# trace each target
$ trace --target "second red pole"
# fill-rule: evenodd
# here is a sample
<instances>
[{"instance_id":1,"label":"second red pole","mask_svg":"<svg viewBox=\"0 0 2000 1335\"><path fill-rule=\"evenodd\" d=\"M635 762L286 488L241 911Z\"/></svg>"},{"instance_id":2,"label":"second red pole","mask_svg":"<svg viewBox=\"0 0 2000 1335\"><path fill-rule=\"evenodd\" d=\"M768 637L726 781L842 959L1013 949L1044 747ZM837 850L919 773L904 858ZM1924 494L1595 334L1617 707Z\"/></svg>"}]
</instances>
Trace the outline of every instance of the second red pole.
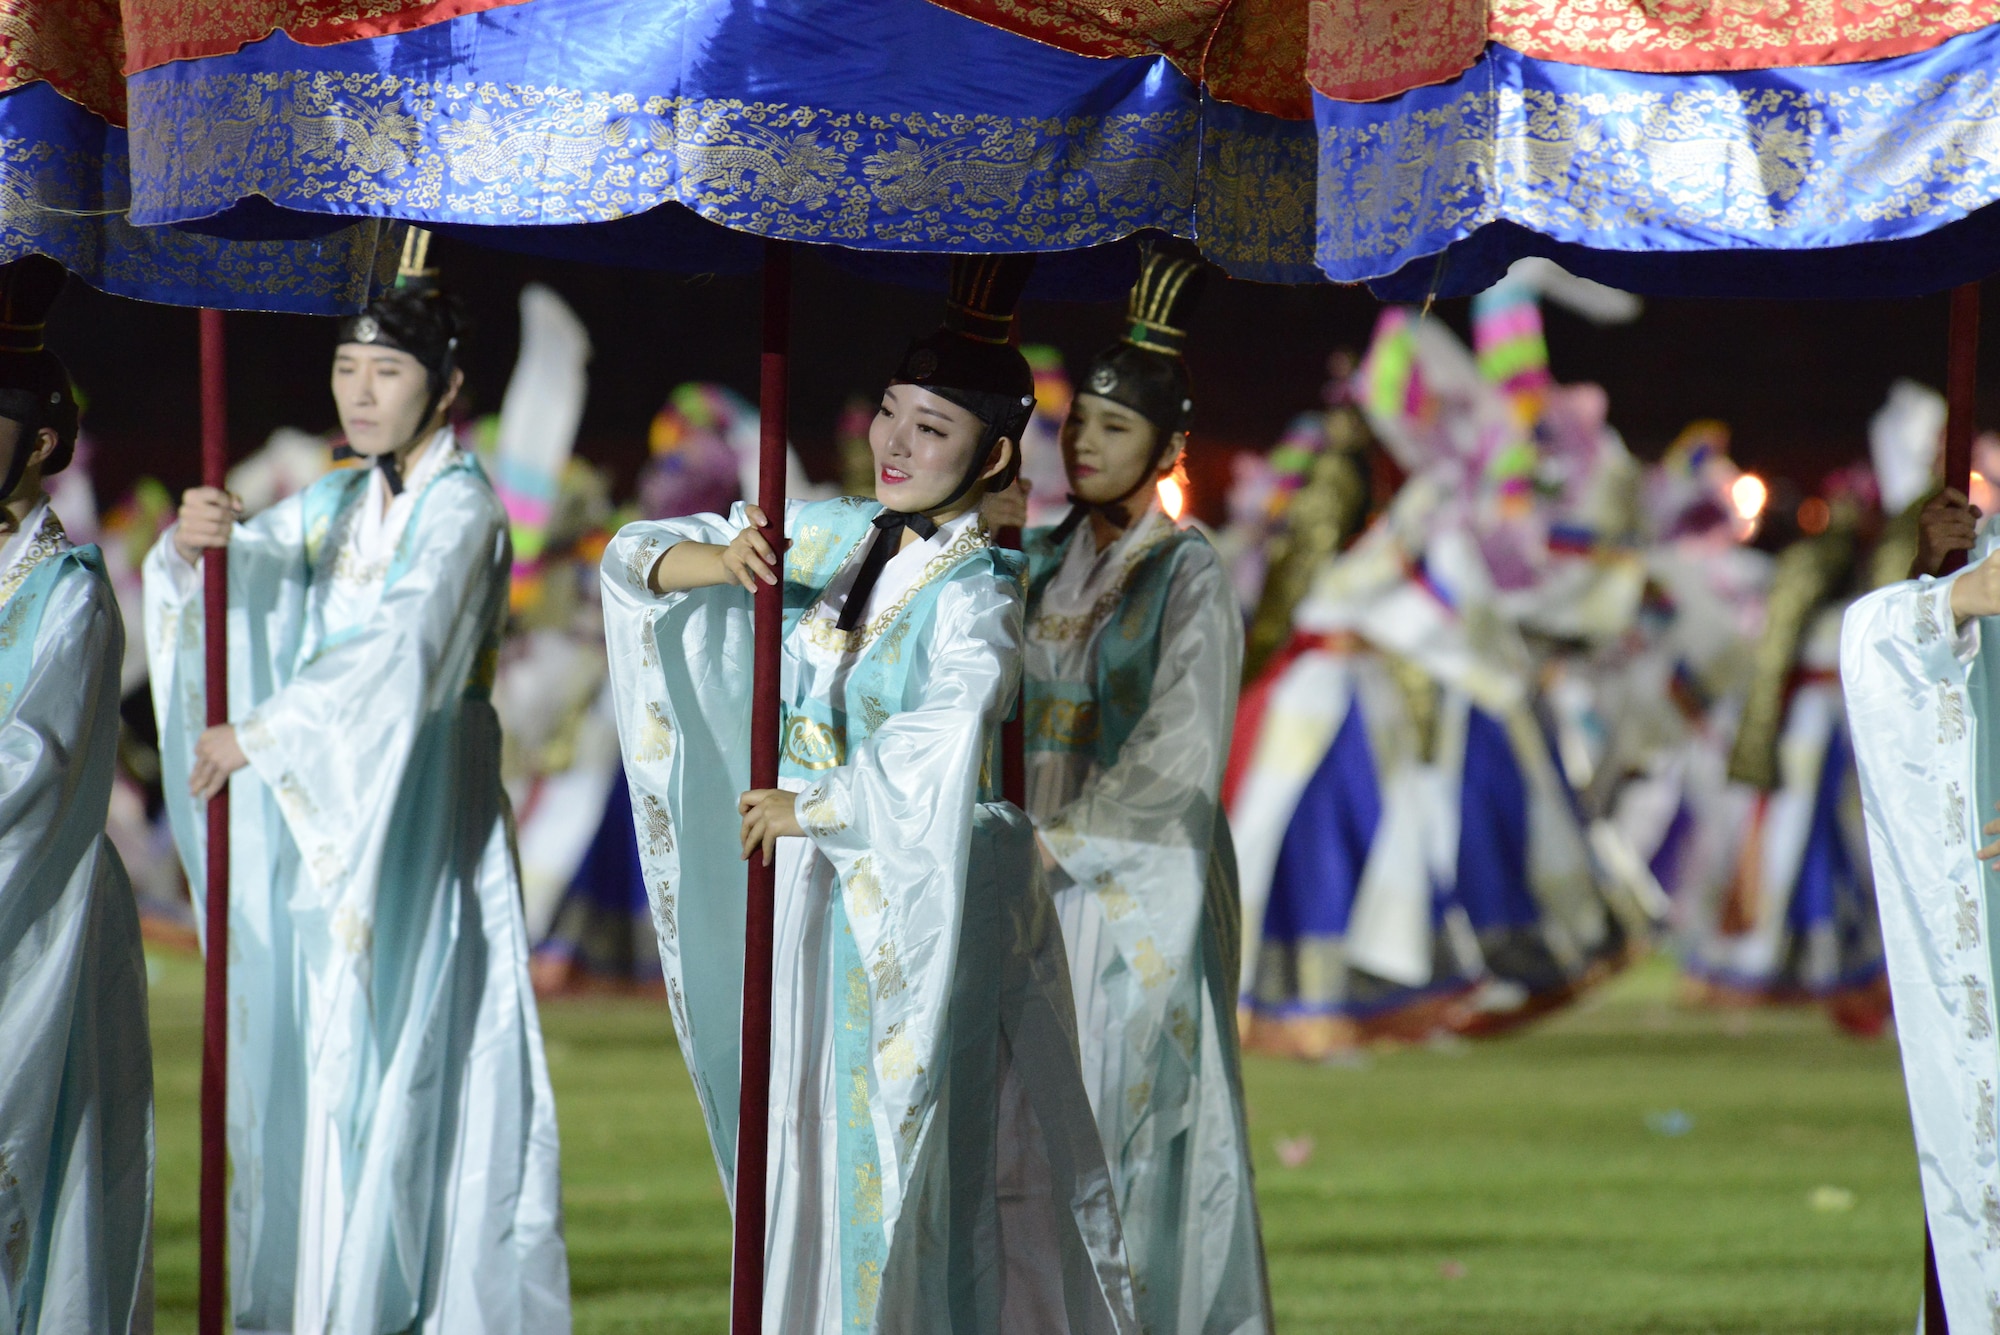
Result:
<instances>
[{"instance_id":1,"label":"second red pole","mask_svg":"<svg viewBox=\"0 0 2000 1335\"><path fill-rule=\"evenodd\" d=\"M227 785L206 804L207 832L203 1033L200 1103L199 1269L198 1328L201 1335L224 1335L226 1324L226 1149L229 877L229 795ZM225 486L228 463L226 370L224 315L216 310L200 311L201 455L202 485L219 489ZM228 723L228 665L226 632L228 589L226 548L214 548L203 557L206 727Z\"/></svg>"},{"instance_id":2,"label":"second red pole","mask_svg":"<svg viewBox=\"0 0 2000 1335\"><path fill-rule=\"evenodd\" d=\"M775 869L755 855L749 859L746 922L731 1289L731 1335L761 1335L766 1241L770 1054L775 894ZM760 464L757 502L770 523L770 537L782 556L786 490L791 252L788 243L771 239L765 242L760 399ZM776 788L778 772L783 579L776 585L759 585L755 593L750 778L751 789Z\"/></svg>"}]
</instances>

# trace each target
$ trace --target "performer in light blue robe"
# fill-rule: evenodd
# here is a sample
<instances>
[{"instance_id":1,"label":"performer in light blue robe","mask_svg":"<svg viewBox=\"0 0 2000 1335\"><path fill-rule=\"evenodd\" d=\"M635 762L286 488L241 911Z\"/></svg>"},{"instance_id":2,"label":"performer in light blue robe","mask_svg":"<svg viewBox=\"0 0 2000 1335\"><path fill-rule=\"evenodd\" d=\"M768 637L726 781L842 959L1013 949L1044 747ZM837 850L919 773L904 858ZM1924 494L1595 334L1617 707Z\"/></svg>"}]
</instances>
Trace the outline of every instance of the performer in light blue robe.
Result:
<instances>
[{"instance_id":1,"label":"performer in light blue robe","mask_svg":"<svg viewBox=\"0 0 2000 1335\"><path fill-rule=\"evenodd\" d=\"M125 639L116 601L97 548L72 546L43 492L42 479L70 462L78 416L66 371L41 345L43 317L65 278L61 266L37 255L0 267L0 1335L151 1332L153 1325L151 1220L154 1172L153 1093L144 961L133 891L105 830L119 730L119 676Z\"/></svg>"},{"instance_id":2,"label":"performer in light blue robe","mask_svg":"<svg viewBox=\"0 0 2000 1335\"><path fill-rule=\"evenodd\" d=\"M2000 1044L1996 1044L1996 926L2000 926L2000 822L1982 823L2000 804L2000 747L1987 731L2000 723L2000 681L1983 639L2000 628L2000 558L1987 554L1956 575L1894 583L1858 599L1845 613L1839 656L1849 732L1852 737L1925 1208L1950 1330L1988 1330L2000 1305L2000 1145L1996 1138L1996 1090L2000 1090ZM2000 545L1990 529L1980 543L1984 555ZM1946 524L1949 517L1926 511L1925 520ZM1949 497L1963 516L1964 497Z\"/></svg>"},{"instance_id":3,"label":"performer in light blue robe","mask_svg":"<svg viewBox=\"0 0 2000 1335\"><path fill-rule=\"evenodd\" d=\"M1187 314L1206 276L1192 248L1151 247L1130 298L1126 337L1093 360L1061 434L1073 508L1059 525L1029 532L1025 728L1029 810L1036 823L1071 966L1085 1079L1113 1175L1144 1328L1153 1335L1251 1335L1271 1328L1240 1082L1235 1021L1241 911L1235 857L1219 801L1241 673L1243 622L1223 567L1206 538L1162 511L1156 484L1178 465L1191 415L1191 388L1181 355Z\"/></svg>"},{"instance_id":4,"label":"performer in light blue robe","mask_svg":"<svg viewBox=\"0 0 2000 1335\"><path fill-rule=\"evenodd\" d=\"M231 1265L236 1329L372 1335L382 1332L567 1332L569 1321L554 1109L529 979L520 885L500 776L498 726L487 696L506 607L510 553L506 517L482 471L442 423L458 384L456 315L423 273L407 273L399 287L341 326L332 385L350 445L376 466L337 472L240 525L224 493L194 490L145 565L149 653L171 819L194 887L204 886L204 799L231 783L230 1065ZM202 607L193 556L227 546L232 725L203 731Z\"/></svg>"},{"instance_id":5,"label":"performer in light blue robe","mask_svg":"<svg viewBox=\"0 0 2000 1335\"><path fill-rule=\"evenodd\" d=\"M1026 267L1016 258L957 263L951 324L908 350L870 428L880 502L852 498L792 506L785 518L781 788L746 793L751 664L750 586L779 577L766 517L757 509L628 525L603 559L605 619L621 741L674 1021L726 1187L734 1192L744 935L742 858L775 855L777 887L764 1330L779 1335L849 1332L1138 1332L1111 1186L1079 1073L1061 938L1035 867L1032 832L1021 811L994 800L995 737L1018 684L1021 602L1017 566L989 543L975 506L989 484L1006 485L1032 404L1032 376L1006 337Z\"/></svg>"}]
</instances>

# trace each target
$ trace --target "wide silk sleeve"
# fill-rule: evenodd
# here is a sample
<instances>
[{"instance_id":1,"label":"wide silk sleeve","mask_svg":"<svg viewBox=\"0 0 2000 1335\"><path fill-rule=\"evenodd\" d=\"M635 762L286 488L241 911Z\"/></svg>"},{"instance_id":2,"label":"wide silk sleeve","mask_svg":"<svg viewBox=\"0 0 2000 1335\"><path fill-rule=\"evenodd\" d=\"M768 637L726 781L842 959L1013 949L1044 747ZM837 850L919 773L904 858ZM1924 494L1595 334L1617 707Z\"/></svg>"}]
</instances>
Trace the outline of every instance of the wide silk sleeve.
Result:
<instances>
[{"instance_id":1,"label":"wide silk sleeve","mask_svg":"<svg viewBox=\"0 0 2000 1335\"><path fill-rule=\"evenodd\" d=\"M150 549L141 567L146 649L162 766L162 781L169 820L191 884L205 885L206 828L202 805L186 791L195 743L206 722L205 622L200 568L183 560L173 546L171 527ZM303 624L308 575L304 544L303 493L286 499L234 528L228 559L229 612L226 627L231 712L238 717L276 690L291 668Z\"/></svg>"},{"instance_id":2,"label":"wide silk sleeve","mask_svg":"<svg viewBox=\"0 0 2000 1335\"><path fill-rule=\"evenodd\" d=\"M377 606L359 627L336 637L245 711L232 696L238 742L256 775L271 789L313 882L325 893L346 882L373 884L373 870L412 748L424 720L464 693L490 629L479 612L490 607L494 582L504 578L510 558L504 513L488 491L476 482L446 478L435 483L414 520L411 566L384 590Z\"/></svg>"},{"instance_id":3,"label":"wide silk sleeve","mask_svg":"<svg viewBox=\"0 0 2000 1335\"><path fill-rule=\"evenodd\" d=\"M34 659L10 717L0 729L0 959L4 959L29 925L41 918L49 904L35 901L32 893L61 894L64 878L48 875L49 868L74 862L103 830L110 777L109 755L115 749L117 670L124 635L109 589L77 568L57 580L43 609Z\"/></svg>"},{"instance_id":4,"label":"wide silk sleeve","mask_svg":"<svg viewBox=\"0 0 2000 1335\"><path fill-rule=\"evenodd\" d=\"M649 588L649 575L662 554L681 541L726 543L748 520L740 503L726 516L710 514L628 524L608 544L599 571L612 703L631 797L639 854L679 1044L692 1076L723 1182L733 1184L737 1106L746 869L740 857L736 801L748 784L749 716L752 681L752 597L746 590L731 584L663 595Z\"/></svg>"},{"instance_id":5,"label":"wide silk sleeve","mask_svg":"<svg viewBox=\"0 0 2000 1335\"><path fill-rule=\"evenodd\" d=\"M889 716L868 738L851 748L844 765L825 772L799 799L800 820L808 835L843 874L872 850L892 851L908 870L923 869L910 883L912 894L961 884L988 728L996 725L1018 685L1022 614L1019 596L998 581L962 580L941 589L929 636L910 676L917 685L913 704Z\"/></svg>"},{"instance_id":6,"label":"wide silk sleeve","mask_svg":"<svg viewBox=\"0 0 2000 1335\"><path fill-rule=\"evenodd\" d=\"M1989 664L1978 658L1979 630L1957 634L1950 609L1951 580L1918 579L1889 586L1857 601L1844 616L1840 658L1849 725L1857 761L1870 855L1926 1207L1953 1327L1985 1321L2000 1272L1986 1224L2000 1191L1992 1150L2000 1055L1994 1044L1994 963L1990 944L1999 878L1979 863L1980 827L2000 795L2000 759L1988 731L2000 726L2000 696Z\"/></svg>"}]
</instances>

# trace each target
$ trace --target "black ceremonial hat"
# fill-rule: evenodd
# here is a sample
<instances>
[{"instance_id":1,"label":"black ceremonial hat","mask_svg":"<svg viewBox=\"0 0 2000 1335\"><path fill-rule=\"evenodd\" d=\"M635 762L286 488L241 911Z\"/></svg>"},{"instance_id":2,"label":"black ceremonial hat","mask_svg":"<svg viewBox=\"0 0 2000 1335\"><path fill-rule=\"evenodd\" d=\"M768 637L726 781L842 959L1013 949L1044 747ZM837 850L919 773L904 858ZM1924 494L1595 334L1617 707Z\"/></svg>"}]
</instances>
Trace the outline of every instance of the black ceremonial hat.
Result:
<instances>
[{"instance_id":1,"label":"black ceremonial hat","mask_svg":"<svg viewBox=\"0 0 2000 1335\"><path fill-rule=\"evenodd\" d=\"M990 438L1010 437L1018 444L1035 406L1033 372L1013 341L1017 307L1036 258L1032 255L957 256L952 261L950 294L943 323L931 334L912 341L899 363L891 382L917 385L965 408L987 424Z\"/></svg>"},{"instance_id":2,"label":"black ceremonial hat","mask_svg":"<svg viewBox=\"0 0 2000 1335\"><path fill-rule=\"evenodd\" d=\"M44 475L60 471L71 460L78 422L78 412L68 372L59 358L45 347L45 328L49 312L67 279L67 271L58 261L33 253L0 266L0 415L22 424L24 438L46 427L55 430L59 443L42 466ZM25 471L29 450L25 438L6 477L0 480L0 498L11 495Z\"/></svg>"},{"instance_id":3,"label":"black ceremonial hat","mask_svg":"<svg viewBox=\"0 0 2000 1335\"><path fill-rule=\"evenodd\" d=\"M341 320L337 342L393 348L414 356L432 374L434 395L440 394L454 364L463 332L463 322L456 302L442 289L439 270L428 265L429 231L412 226L406 233L402 259L394 286L370 303L364 312Z\"/></svg>"},{"instance_id":4,"label":"black ceremonial hat","mask_svg":"<svg viewBox=\"0 0 2000 1335\"><path fill-rule=\"evenodd\" d=\"M1183 359L1189 318L1206 285L1210 268L1192 244L1175 238L1147 242L1142 252L1140 276L1128 296L1126 327L1122 340L1097 354L1082 381L1081 391L1117 402L1135 410L1168 435L1188 429L1192 415L1191 387Z\"/></svg>"}]
</instances>

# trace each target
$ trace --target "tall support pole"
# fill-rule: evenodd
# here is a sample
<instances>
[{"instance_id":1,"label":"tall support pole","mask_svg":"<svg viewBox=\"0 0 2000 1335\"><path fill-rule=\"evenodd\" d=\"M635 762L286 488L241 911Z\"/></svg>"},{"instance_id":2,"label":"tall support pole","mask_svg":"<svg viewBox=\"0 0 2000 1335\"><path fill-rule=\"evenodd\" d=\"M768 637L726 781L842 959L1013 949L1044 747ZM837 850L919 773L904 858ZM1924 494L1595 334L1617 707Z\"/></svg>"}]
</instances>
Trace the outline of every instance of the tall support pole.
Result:
<instances>
[{"instance_id":1,"label":"tall support pole","mask_svg":"<svg viewBox=\"0 0 2000 1335\"><path fill-rule=\"evenodd\" d=\"M200 1110L201 1150L199 1198L200 1261L198 1327L201 1335L224 1335L226 1305L226 1207L227 1000L229 895L229 795L227 785L207 803L205 974ZM203 485L220 489L225 485L228 459L224 315L216 310L200 311L200 351L202 419L201 452ZM207 727L228 723L226 625L227 621L227 548L213 548L203 557L206 706Z\"/></svg>"},{"instance_id":2,"label":"tall support pole","mask_svg":"<svg viewBox=\"0 0 2000 1335\"><path fill-rule=\"evenodd\" d=\"M761 1335L766 1233L770 1056L776 870L754 854L749 860L744 970L731 1298L731 1335ZM763 271L763 311L760 383L760 460L758 502L770 524L767 534L782 559L787 447L791 249L786 241L766 240ZM751 721L750 785L754 789L775 788L778 780L782 606L782 577L778 585L759 584L754 596L753 699Z\"/></svg>"},{"instance_id":3,"label":"tall support pole","mask_svg":"<svg viewBox=\"0 0 2000 1335\"><path fill-rule=\"evenodd\" d=\"M1980 316L1980 285L1975 282L1959 286L1951 292L1947 360L1947 417L1944 458L1945 486L1969 495L1973 442L1976 426L1977 359ZM1923 1335L1949 1335L1932 1238L1926 1223L1924 1258ZM1962 568L1966 557L1962 551L1947 555L1942 574Z\"/></svg>"},{"instance_id":4,"label":"tall support pole","mask_svg":"<svg viewBox=\"0 0 2000 1335\"><path fill-rule=\"evenodd\" d=\"M1973 440L1976 429L1977 366L1980 317L1980 285L1975 281L1953 289L1950 299L1947 388L1948 413L1945 437L1944 472L1945 485L1969 495ZM1945 572L1960 568L1964 562L1964 553L1954 553L1945 562Z\"/></svg>"}]
</instances>

